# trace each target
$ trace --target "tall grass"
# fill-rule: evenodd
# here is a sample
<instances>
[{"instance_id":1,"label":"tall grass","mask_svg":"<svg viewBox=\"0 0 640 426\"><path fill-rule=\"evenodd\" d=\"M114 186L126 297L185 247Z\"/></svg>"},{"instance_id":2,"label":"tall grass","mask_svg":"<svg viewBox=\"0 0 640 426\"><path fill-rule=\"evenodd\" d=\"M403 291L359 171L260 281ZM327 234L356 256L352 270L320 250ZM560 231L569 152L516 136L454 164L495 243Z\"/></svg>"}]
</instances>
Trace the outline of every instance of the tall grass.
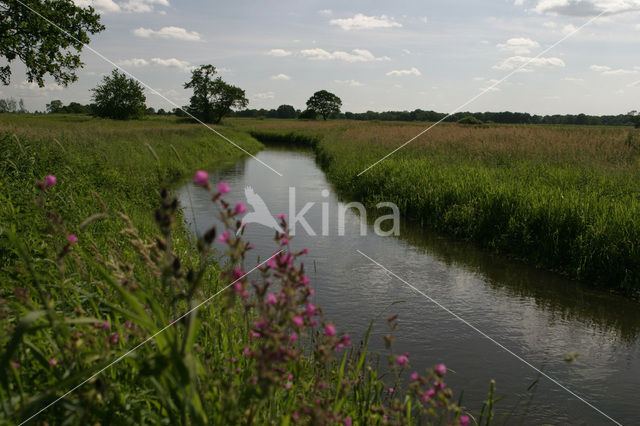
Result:
<instances>
[{"instance_id":1,"label":"tall grass","mask_svg":"<svg viewBox=\"0 0 640 426\"><path fill-rule=\"evenodd\" d=\"M286 123L282 131L277 131L277 123L238 121L235 127L251 129L261 139L259 132L305 135L323 140L315 144L317 156L332 183L340 190L370 205L383 201L395 202L404 214L433 228L477 243L485 247L519 257L541 267L557 271L579 280L634 295L640 291L640 153L635 142L640 136L635 129L596 127L514 126L468 127L452 124L438 126L360 176L358 174L426 127L422 124L337 122L323 129L316 124L309 128L303 123Z\"/></svg>"},{"instance_id":2,"label":"tall grass","mask_svg":"<svg viewBox=\"0 0 640 426\"><path fill-rule=\"evenodd\" d=\"M188 235L181 221L177 200L166 187L192 174L195 169L238 158L239 151L197 126L159 121L124 123L73 117L20 117L19 121L0 116L0 266L0 423L28 422L62 424L353 424L470 424L443 381L447 369L441 364L424 373L413 372L408 385L402 388L402 376L409 368L408 354L390 355L386 378L367 355L368 332L363 342L352 348L349 336L338 331L308 299L313 290L301 262L306 252L290 252L287 235L276 235L274 245L281 252L260 267L257 280L246 276L252 267L244 258L252 246L239 235L241 205L231 206L223 200L226 185L211 189L202 170L194 182L209 189L226 229L210 229L198 242ZM224 132L250 152L259 149L261 145L245 133L224 128ZM226 268L218 268L210 244L216 238L225 243ZM392 332L398 325L395 316L388 319Z\"/></svg>"}]
</instances>

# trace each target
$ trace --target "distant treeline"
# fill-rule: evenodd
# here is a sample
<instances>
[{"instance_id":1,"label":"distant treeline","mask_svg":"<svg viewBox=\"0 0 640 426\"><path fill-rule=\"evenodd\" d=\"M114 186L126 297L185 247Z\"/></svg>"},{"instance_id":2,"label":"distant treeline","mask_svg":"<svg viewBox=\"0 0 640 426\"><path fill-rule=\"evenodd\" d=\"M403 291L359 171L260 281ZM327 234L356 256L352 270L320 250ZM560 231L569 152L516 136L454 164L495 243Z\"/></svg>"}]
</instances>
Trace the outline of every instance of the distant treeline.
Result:
<instances>
[{"instance_id":1,"label":"distant treeline","mask_svg":"<svg viewBox=\"0 0 640 426\"><path fill-rule=\"evenodd\" d=\"M625 114L597 116L583 114L549 115L534 115L527 113L504 111L506 112L459 112L447 117L446 113L417 109L413 111L391 111L379 112L369 111L362 113L345 112L332 115L330 118L366 121L408 121L435 122L444 119L445 122L456 122L472 117L484 123L517 124L589 125L625 126L640 125L640 116L635 110ZM258 118L274 118L287 119L302 118L307 119L315 117L307 111L302 111L290 105L282 105L275 109L246 109L233 112L229 115L233 117ZM47 107L47 113L92 114L93 108L91 104L85 105L75 102L64 105L58 100L53 100ZM150 107L146 111L147 115L167 115L186 116L184 112L177 108L169 111Z\"/></svg>"},{"instance_id":2,"label":"distant treeline","mask_svg":"<svg viewBox=\"0 0 640 426\"><path fill-rule=\"evenodd\" d=\"M468 117L472 117L485 123L518 124L548 124L571 125L596 125L627 126L637 124L640 118L635 111L625 114L615 115L595 116L583 114L571 115L533 115L528 113L512 112L458 112L448 117L445 113L417 109L413 111L391 111L379 112L369 111L362 113L347 112L331 115L335 119L342 119L368 121L376 120L383 121L414 121L435 122L444 119L445 122L457 122ZM250 109L234 112L232 116L239 117L262 118L308 118L303 111L297 110L290 106L284 105L276 109Z\"/></svg>"}]
</instances>

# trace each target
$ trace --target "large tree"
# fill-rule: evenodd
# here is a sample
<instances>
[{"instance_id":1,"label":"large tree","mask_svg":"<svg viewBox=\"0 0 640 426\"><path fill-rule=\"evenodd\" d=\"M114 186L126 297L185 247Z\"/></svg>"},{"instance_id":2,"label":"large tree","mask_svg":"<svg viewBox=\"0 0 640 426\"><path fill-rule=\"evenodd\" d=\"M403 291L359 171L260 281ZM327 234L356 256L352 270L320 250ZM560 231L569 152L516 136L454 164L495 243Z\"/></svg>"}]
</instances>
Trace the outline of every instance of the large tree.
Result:
<instances>
[{"instance_id":1,"label":"large tree","mask_svg":"<svg viewBox=\"0 0 640 426\"><path fill-rule=\"evenodd\" d=\"M314 111L322 116L325 121L331 114L340 112L340 108L342 105L340 98L334 94L324 90L322 90L315 93L306 103L308 110Z\"/></svg>"},{"instance_id":2,"label":"large tree","mask_svg":"<svg viewBox=\"0 0 640 426\"><path fill-rule=\"evenodd\" d=\"M220 77L214 78L217 73L216 68L211 65L203 65L193 70L191 80L184 84L184 89L193 89L193 94L190 100L190 104L188 108L188 112L203 122L212 123L218 123L235 108L244 108L248 105L248 101L245 96L245 91L239 88L226 83Z\"/></svg>"},{"instance_id":3,"label":"large tree","mask_svg":"<svg viewBox=\"0 0 640 426\"><path fill-rule=\"evenodd\" d=\"M100 22L100 17L92 7L79 7L71 0L24 0L20 2L13 0L0 0L0 57L4 58L9 64L0 67L0 80L6 85L10 84L12 62L17 59L25 64L28 81L37 83L40 87L44 86L45 75L51 75L57 83L65 86L77 80L76 70L83 66L79 55L84 45L90 43L89 34L94 34L106 29Z\"/></svg>"},{"instance_id":4,"label":"large tree","mask_svg":"<svg viewBox=\"0 0 640 426\"><path fill-rule=\"evenodd\" d=\"M144 115L146 111L144 90L141 84L132 78L128 78L125 73L121 73L115 68L110 76L105 76L102 83L92 90L95 104L94 109L94 114L101 117L124 120L138 118Z\"/></svg>"}]
</instances>

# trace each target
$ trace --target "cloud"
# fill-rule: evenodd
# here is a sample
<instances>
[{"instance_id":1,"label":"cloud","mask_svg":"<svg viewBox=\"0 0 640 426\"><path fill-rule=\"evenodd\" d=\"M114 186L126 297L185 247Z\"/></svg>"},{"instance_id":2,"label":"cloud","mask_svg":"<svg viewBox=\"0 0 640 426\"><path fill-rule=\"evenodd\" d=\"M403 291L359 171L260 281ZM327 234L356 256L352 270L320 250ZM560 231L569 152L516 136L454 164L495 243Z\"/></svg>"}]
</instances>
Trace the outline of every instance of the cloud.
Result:
<instances>
[{"instance_id":1,"label":"cloud","mask_svg":"<svg viewBox=\"0 0 640 426\"><path fill-rule=\"evenodd\" d=\"M387 76L405 76L410 75L421 76L421 72L415 67L410 68L412 69L394 70L391 71L386 73Z\"/></svg>"},{"instance_id":2,"label":"cloud","mask_svg":"<svg viewBox=\"0 0 640 426\"><path fill-rule=\"evenodd\" d=\"M360 82L355 80L334 80L335 83L348 85L354 87L360 87L364 85Z\"/></svg>"},{"instance_id":3,"label":"cloud","mask_svg":"<svg viewBox=\"0 0 640 426\"><path fill-rule=\"evenodd\" d=\"M523 54L527 54L531 52L531 50L540 46L539 43L529 38L519 37L521 38L513 38L509 39L506 43L498 44L497 43L497 47L502 50L509 51L519 55Z\"/></svg>"},{"instance_id":4,"label":"cloud","mask_svg":"<svg viewBox=\"0 0 640 426\"><path fill-rule=\"evenodd\" d=\"M39 87L36 82L29 82L25 80L16 88L23 90L27 90L37 92L45 93L47 92L62 91L63 87L57 84L48 84L43 87Z\"/></svg>"},{"instance_id":5,"label":"cloud","mask_svg":"<svg viewBox=\"0 0 640 426\"><path fill-rule=\"evenodd\" d=\"M610 14L618 14L631 12L640 10L640 0L531 0L530 3L535 3L534 11L541 14L563 15L568 16L579 17L596 16L603 12ZM516 4L522 5L524 1L517 1Z\"/></svg>"},{"instance_id":6,"label":"cloud","mask_svg":"<svg viewBox=\"0 0 640 426\"><path fill-rule=\"evenodd\" d=\"M275 93L270 91L269 92L259 93L258 93L253 96L257 99L265 100L268 99L272 99L275 97Z\"/></svg>"},{"instance_id":7,"label":"cloud","mask_svg":"<svg viewBox=\"0 0 640 426\"><path fill-rule=\"evenodd\" d=\"M621 75L632 74L636 74L640 71L637 69L612 69L611 67L603 65L591 65L590 68L593 71L601 73L603 75Z\"/></svg>"},{"instance_id":8,"label":"cloud","mask_svg":"<svg viewBox=\"0 0 640 426\"><path fill-rule=\"evenodd\" d=\"M579 83L584 82L584 79L580 78L568 77L566 77L562 80L575 83Z\"/></svg>"},{"instance_id":9,"label":"cloud","mask_svg":"<svg viewBox=\"0 0 640 426\"><path fill-rule=\"evenodd\" d=\"M495 79L491 79L486 82L490 84L486 87L480 88L479 90L483 92L496 92L501 90L498 86L497 88L497 84L500 81Z\"/></svg>"},{"instance_id":10,"label":"cloud","mask_svg":"<svg viewBox=\"0 0 640 426\"><path fill-rule=\"evenodd\" d=\"M149 65L149 63L147 60L139 58L133 58L131 59L127 59L119 61L118 64L122 66L129 67L141 67Z\"/></svg>"},{"instance_id":11,"label":"cloud","mask_svg":"<svg viewBox=\"0 0 640 426\"><path fill-rule=\"evenodd\" d=\"M367 16L358 12L353 18L331 19L329 23L332 25L340 26L342 29L347 31L352 30L358 30L380 28L385 28L402 27L402 25L386 15L382 15L378 17L372 16Z\"/></svg>"},{"instance_id":12,"label":"cloud","mask_svg":"<svg viewBox=\"0 0 640 426\"><path fill-rule=\"evenodd\" d=\"M562 32L564 35L568 35L578 31L578 28L571 24L567 24L569 25L564 26L562 30Z\"/></svg>"},{"instance_id":13,"label":"cloud","mask_svg":"<svg viewBox=\"0 0 640 426\"><path fill-rule=\"evenodd\" d=\"M348 62L360 62L377 61L390 60L390 58L386 56L380 57L375 57L370 51L363 49L353 49L351 53L340 51L336 51L330 52L320 48L316 48L312 49L307 49L299 51L301 55L311 60L342 60Z\"/></svg>"},{"instance_id":14,"label":"cloud","mask_svg":"<svg viewBox=\"0 0 640 426\"><path fill-rule=\"evenodd\" d=\"M153 64L164 67L169 67L181 69L183 71L187 72L193 70L194 68L189 62L177 59L178 58L169 58L165 59L159 58L152 58L151 60Z\"/></svg>"},{"instance_id":15,"label":"cloud","mask_svg":"<svg viewBox=\"0 0 640 426\"><path fill-rule=\"evenodd\" d=\"M84 8L91 6L99 13L116 13L121 11L120 6L112 0L74 0L74 5Z\"/></svg>"},{"instance_id":16,"label":"cloud","mask_svg":"<svg viewBox=\"0 0 640 426\"><path fill-rule=\"evenodd\" d=\"M329 16L333 14L333 11L330 9L326 9L322 10L319 10L318 12L320 15Z\"/></svg>"},{"instance_id":17,"label":"cloud","mask_svg":"<svg viewBox=\"0 0 640 426\"><path fill-rule=\"evenodd\" d=\"M75 4L80 7L86 7L91 6L100 13L113 13L124 12L139 13L152 12L156 5L168 7L170 2L167 0L135 0L121 1L117 2L113 0L74 0Z\"/></svg>"},{"instance_id":18,"label":"cloud","mask_svg":"<svg viewBox=\"0 0 640 426\"><path fill-rule=\"evenodd\" d=\"M130 0L122 4L122 9L126 11L140 13L149 12L153 11L155 5L158 5L168 7L169 4L168 0Z\"/></svg>"},{"instance_id":19,"label":"cloud","mask_svg":"<svg viewBox=\"0 0 640 426\"><path fill-rule=\"evenodd\" d=\"M554 22L548 21L543 23L543 26L547 28L556 28L557 26L558 25Z\"/></svg>"},{"instance_id":20,"label":"cloud","mask_svg":"<svg viewBox=\"0 0 640 426\"><path fill-rule=\"evenodd\" d=\"M627 86L630 87L634 87L632 88L640 87L640 81L636 81L636 82L631 83Z\"/></svg>"},{"instance_id":21,"label":"cloud","mask_svg":"<svg viewBox=\"0 0 640 426\"><path fill-rule=\"evenodd\" d=\"M285 74L281 73L279 74L270 76L270 79L273 80L279 80L286 81L291 80L291 77Z\"/></svg>"},{"instance_id":22,"label":"cloud","mask_svg":"<svg viewBox=\"0 0 640 426\"><path fill-rule=\"evenodd\" d=\"M201 38L199 33L195 32L191 32L181 27L168 26L162 28L159 30L154 30L141 27L133 30L133 34L139 37L146 38L152 38L172 39L188 41L199 41Z\"/></svg>"},{"instance_id":23,"label":"cloud","mask_svg":"<svg viewBox=\"0 0 640 426\"><path fill-rule=\"evenodd\" d=\"M535 58L520 56L515 56L508 58L497 64L492 67L493 69L504 70L511 70L523 67L521 71L533 71L528 67L565 67L565 63L562 59L555 57L539 57Z\"/></svg>"},{"instance_id":24,"label":"cloud","mask_svg":"<svg viewBox=\"0 0 640 426\"><path fill-rule=\"evenodd\" d=\"M267 55L278 57L283 57L291 55L292 53L293 52L282 49L271 49L271 50L267 52Z\"/></svg>"}]
</instances>

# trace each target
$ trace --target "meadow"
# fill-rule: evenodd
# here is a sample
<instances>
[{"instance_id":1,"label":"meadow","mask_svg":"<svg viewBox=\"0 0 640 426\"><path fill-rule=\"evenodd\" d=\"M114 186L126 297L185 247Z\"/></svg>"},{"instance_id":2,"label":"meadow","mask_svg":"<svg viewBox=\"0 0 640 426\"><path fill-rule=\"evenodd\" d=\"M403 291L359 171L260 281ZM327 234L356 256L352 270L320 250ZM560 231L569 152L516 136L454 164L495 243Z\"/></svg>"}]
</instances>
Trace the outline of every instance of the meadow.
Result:
<instances>
[{"instance_id":1,"label":"meadow","mask_svg":"<svg viewBox=\"0 0 640 426\"><path fill-rule=\"evenodd\" d=\"M411 369L408 356L391 352L392 332L398 325L395 317L388 318L390 355L382 367L367 352L368 335L352 344L349 335L339 331L309 299L314 291L304 272L305 251L290 252L287 235L274 235L274 247L280 253L261 265L256 278L246 276L255 266L244 260L252 245L236 235L244 205L228 205L223 199L229 188L223 183L209 182L205 170L242 158L243 153L200 126L168 119L119 122L80 116L0 115L0 424L30 422L56 424L286 424L300 422L318 424L400 424L427 423L450 424L488 423L493 415L493 394L475 414L466 415L442 380L448 369L442 364L402 379ZM195 176L193 190L208 191L227 229L211 229L198 240L186 231L172 187ZM226 126L219 129L251 153L263 147L243 129ZM221 252L210 249L215 238L226 246Z\"/></svg>"},{"instance_id":2,"label":"meadow","mask_svg":"<svg viewBox=\"0 0 640 426\"><path fill-rule=\"evenodd\" d=\"M475 242L482 247L522 259L539 267L552 270L592 285L637 297L640 286L640 140L639 130L626 127L495 125L473 126L443 123L360 175L367 168L427 127L429 123L360 122L332 121L326 123L289 120L235 120L230 123L233 128L246 130L265 143L300 143L312 146L330 182L349 198L372 206L381 201L395 202L407 217L438 231Z\"/></svg>"}]
</instances>

